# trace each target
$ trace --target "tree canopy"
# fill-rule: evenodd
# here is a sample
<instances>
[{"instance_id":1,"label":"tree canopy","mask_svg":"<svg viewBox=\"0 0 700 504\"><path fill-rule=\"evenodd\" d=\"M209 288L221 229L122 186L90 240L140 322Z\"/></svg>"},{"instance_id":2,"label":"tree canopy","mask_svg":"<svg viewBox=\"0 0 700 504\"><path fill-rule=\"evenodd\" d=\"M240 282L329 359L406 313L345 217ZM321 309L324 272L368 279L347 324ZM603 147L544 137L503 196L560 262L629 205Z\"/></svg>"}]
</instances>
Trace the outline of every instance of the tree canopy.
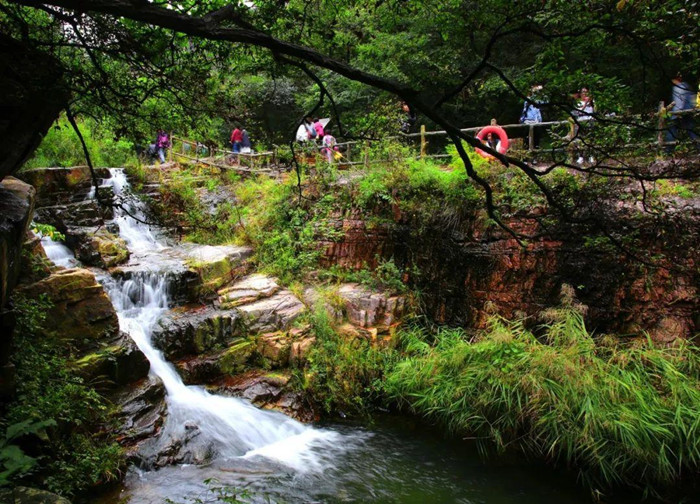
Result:
<instances>
[{"instance_id":1,"label":"tree canopy","mask_svg":"<svg viewBox=\"0 0 700 504\"><path fill-rule=\"evenodd\" d=\"M430 3L377 0L345 1L256 1L228 3L219 0L174 2L115 0L1 0L0 25L4 33L26 45L53 56L62 65L71 94L70 110L102 120L116 135L142 142L158 125L222 142L233 121L244 120L254 125L265 143L280 142L291 137L301 117L315 110L335 116L345 137L379 137L397 129L398 100L406 100L428 125L446 130L461 155L469 177L483 188L490 216L500 223L488 183L473 168L461 144L481 145L458 128L486 124L493 117L503 124L516 121L531 85L539 83L545 87L540 105L547 120L575 117L573 93L585 86L591 89L596 105L595 117L602 127L586 140L599 154L596 165L582 170L590 173L647 180L679 176L677 171L649 173L608 153L623 141L647 139L656 133L653 115L660 100L668 100L671 77L681 70L688 82L697 83L700 24L697 2L686 0L659 2L634 0L577 2L534 0L520 2L451 0ZM567 214L566 207L551 190L546 179L551 170L535 170L527 160L512 158L486 149L504 163L525 172L535 186L545 194L551 206ZM580 169L552 150L550 165Z\"/></svg>"}]
</instances>

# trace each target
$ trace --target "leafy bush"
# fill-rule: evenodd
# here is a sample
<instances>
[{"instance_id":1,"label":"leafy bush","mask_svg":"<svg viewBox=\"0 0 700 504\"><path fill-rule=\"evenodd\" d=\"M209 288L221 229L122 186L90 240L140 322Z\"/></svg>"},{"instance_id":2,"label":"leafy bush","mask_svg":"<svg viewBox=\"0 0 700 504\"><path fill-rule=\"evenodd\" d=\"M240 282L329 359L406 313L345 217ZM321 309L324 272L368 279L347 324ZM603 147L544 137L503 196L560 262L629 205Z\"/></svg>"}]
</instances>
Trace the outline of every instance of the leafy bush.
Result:
<instances>
[{"instance_id":1,"label":"leafy bush","mask_svg":"<svg viewBox=\"0 0 700 504\"><path fill-rule=\"evenodd\" d=\"M308 357L308 368L299 375L303 388L314 402L321 405L327 412L344 411L348 413L368 413L372 403L380 397L381 390L380 381L386 368L393 358L393 351L378 348L365 339L344 337L337 332L326 309L320 305L315 307L311 317L311 324L317 340Z\"/></svg>"},{"instance_id":2,"label":"leafy bush","mask_svg":"<svg viewBox=\"0 0 700 504\"><path fill-rule=\"evenodd\" d=\"M63 115L49 130L34 154L24 166L25 169L61 166L77 166L86 164L83 148L76 134L67 119ZM86 143L93 165L100 167L122 167L128 164L136 164L135 151L132 143L124 139L116 139L111 135L98 123L92 119L86 118L77 122Z\"/></svg>"},{"instance_id":3,"label":"leafy bush","mask_svg":"<svg viewBox=\"0 0 700 504\"><path fill-rule=\"evenodd\" d=\"M33 438L31 455L37 462L30 477L32 482L62 495L73 496L100 483L117 478L124 461L122 451L109 432L102 429L109 424L109 410L106 400L80 378L71 366L71 354L65 343L36 337L38 328L43 324L50 304L45 298L31 300L16 296L13 301L17 315L15 339L15 351L12 357L17 372L17 397L8 407L3 423L8 426L6 437L19 425L41 427L46 433ZM16 471L18 477L30 467L25 464L23 469Z\"/></svg>"}]
</instances>

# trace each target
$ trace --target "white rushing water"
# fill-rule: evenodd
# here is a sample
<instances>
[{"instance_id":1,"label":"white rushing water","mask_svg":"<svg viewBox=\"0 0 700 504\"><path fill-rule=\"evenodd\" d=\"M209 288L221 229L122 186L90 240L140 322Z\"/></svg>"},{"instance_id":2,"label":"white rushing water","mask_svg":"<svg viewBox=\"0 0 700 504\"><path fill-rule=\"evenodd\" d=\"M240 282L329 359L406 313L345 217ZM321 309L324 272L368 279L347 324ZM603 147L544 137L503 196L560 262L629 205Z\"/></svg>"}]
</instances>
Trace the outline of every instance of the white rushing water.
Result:
<instances>
[{"instance_id":1,"label":"white rushing water","mask_svg":"<svg viewBox=\"0 0 700 504\"><path fill-rule=\"evenodd\" d=\"M168 291L169 285L167 272L134 272L129 279L116 280L111 278L104 279L104 286L117 311L121 330L129 334L151 363L151 372L163 381L167 394L168 416L162 435L182 439L194 423L199 429L197 443L207 442L217 457L263 457L274 460L298 471L319 471L327 467L329 448L339 448L341 435L331 431L309 427L280 413L260 410L242 399L214 395L199 387L185 386L173 365L167 362L162 353L152 345L151 334L160 317L169 307ZM132 218L120 209L115 209L115 219L119 224L120 232L138 262L138 253L151 255L166 248L154 236L148 226ZM113 169L111 183L117 196L125 197L122 203L133 216L143 217L139 201L127 198L129 186L123 170Z\"/></svg>"},{"instance_id":2,"label":"white rushing water","mask_svg":"<svg viewBox=\"0 0 700 504\"><path fill-rule=\"evenodd\" d=\"M72 251L62 243L53 240L47 236L41 236L41 243L49 259L56 265L68 268L72 268L80 265L80 262L75 257Z\"/></svg>"}]
</instances>

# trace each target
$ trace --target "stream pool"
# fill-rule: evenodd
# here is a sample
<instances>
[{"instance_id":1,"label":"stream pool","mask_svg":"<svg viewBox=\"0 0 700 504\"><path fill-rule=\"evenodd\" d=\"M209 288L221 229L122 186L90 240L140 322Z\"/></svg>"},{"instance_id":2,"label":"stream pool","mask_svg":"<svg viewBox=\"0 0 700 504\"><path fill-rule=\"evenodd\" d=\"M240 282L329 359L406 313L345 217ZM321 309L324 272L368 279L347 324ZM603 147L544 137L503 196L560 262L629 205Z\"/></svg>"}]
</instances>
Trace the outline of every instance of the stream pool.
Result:
<instances>
[{"instance_id":1,"label":"stream pool","mask_svg":"<svg viewBox=\"0 0 700 504\"><path fill-rule=\"evenodd\" d=\"M401 418L386 415L378 417L371 427L343 424L330 424L321 426L342 434L346 446L342 456L335 455L322 472L301 473L292 471L265 458L247 458L219 459L206 466L187 465L166 467L155 471L130 470L122 488L99 500L99 504L161 504L170 501L177 503L222 502L210 488L229 486L249 494L240 502L303 503L393 503L422 504L426 503L501 504L580 504L592 502L586 490L576 485L571 476L562 476L548 468L525 461L483 460L473 443L444 439L426 427ZM204 482L211 479L209 486Z\"/></svg>"}]
</instances>

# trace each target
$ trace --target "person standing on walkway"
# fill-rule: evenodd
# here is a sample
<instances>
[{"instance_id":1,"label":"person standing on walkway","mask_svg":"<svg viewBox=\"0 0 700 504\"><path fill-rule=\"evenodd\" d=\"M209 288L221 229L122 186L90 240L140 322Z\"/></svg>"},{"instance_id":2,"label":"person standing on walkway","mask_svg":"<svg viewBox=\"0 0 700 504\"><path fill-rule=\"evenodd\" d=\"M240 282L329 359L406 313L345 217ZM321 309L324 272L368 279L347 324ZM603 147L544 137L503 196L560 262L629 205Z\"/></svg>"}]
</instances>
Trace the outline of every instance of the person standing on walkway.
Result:
<instances>
[{"instance_id":1,"label":"person standing on walkway","mask_svg":"<svg viewBox=\"0 0 700 504\"><path fill-rule=\"evenodd\" d=\"M578 94L579 97L572 115L575 119L574 124L574 138L578 138L581 143L585 142L584 139L592 129L594 124L595 105L591 95L587 87L582 87ZM584 156L586 149L580 148L577 160L577 164L581 165L584 161ZM592 165L595 161L595 158L590 155L589 160Z\"/></svg>"},{"instance_id":2,"label":"person standing on walkway","mask_svg":"<svg viewBox=\"0 0 700 504\"><path fill-rule=\"evenodd\" d=\"M332 135L330 129L326 128L325 134L322 139L322 147L321 152L326 158L329 163L332 162L335 151L338 149L336 145L336 139Z\"/></svg>"},{"instance_id":3,"label":"person standing on walkway","mask_svg":"<svg viewBox=\"0 0 700 504\"><path fill-rule=\"evenodd\" d=\"M239 153L241 149L241 145L243 138L241 129L237 125L232 132L230 140L232 147L232 152L235 154Z\"/></svg>"},{"instance_id":4,"label":"person standing on walkway","mask_svg":"<svg viewBox=\"0 0 700 504\"><path fill-rule=\"evenodd\" d=\"M165 153L170 146L170 141L169 136L162 128L158 130L155 144L158 156L161 163L165 163Z\"/></svg>"},{"instance_id":5,"label":"person standing on walkway","mask_svg":"<svg viewBox=\"0 0 700 504\"><path fill-rule=\"evenodd\" d=\"M244 154L248 154L252 152L252 147L250 139L248 133L246 129L242 129L241 134L241 139L240 152Z\"/></svg>"},{"instance_id":6,"label":"person standing on walkway","mask_svg":"<svg viewBox=\"0 0 700 504\"><path fill-rule=\"evenodd\" d=\"M542 122L542 115L539 107L540 101L538 96L543 88L542 85L537 84L532 86L529 95L525 101L520 118L520 124L538 124ZM539 149L540 143L541 132L538 127L534 127L533 130L534 149Z\"/></svg>"},{"instance_id":7,"label":"person standing on walkway","mask_svg":"<svg viewBox=\"0 0 700 504\"><path fill-rule=\"evenodd\" d=\"M671 102L668 108L675 112L682 111L691 111L695 109L696 91L688 82L684 80L680 71L672 80L673 85L672 90ZM666 137L667 142L677 142L682 131L686 131L690 139L696 142L696 146L700 151L700 139L698 135L694 130L694 119L692 113L681 114L683 115L672 114ZM676 146L667 144L666 149L667 153L671 153Z\"/></svg>"}]
</instances>

